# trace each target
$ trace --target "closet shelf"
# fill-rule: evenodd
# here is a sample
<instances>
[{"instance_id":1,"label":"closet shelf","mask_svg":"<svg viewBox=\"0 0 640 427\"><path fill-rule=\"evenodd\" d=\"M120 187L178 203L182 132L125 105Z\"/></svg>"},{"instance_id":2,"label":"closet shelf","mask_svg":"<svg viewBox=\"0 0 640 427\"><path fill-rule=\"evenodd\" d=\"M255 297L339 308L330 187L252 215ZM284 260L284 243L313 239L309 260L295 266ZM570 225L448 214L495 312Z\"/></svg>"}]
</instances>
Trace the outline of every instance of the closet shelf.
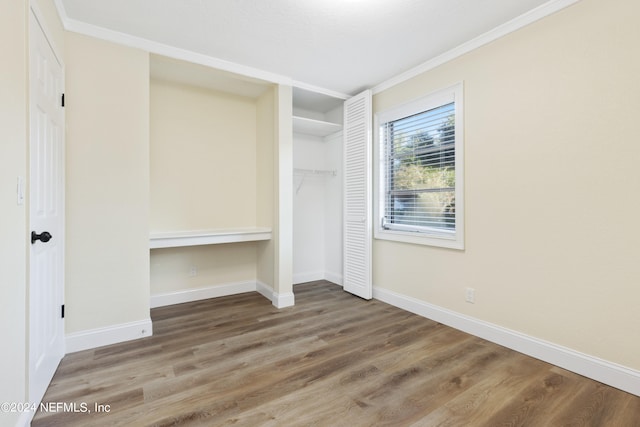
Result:
<instances>
[{"instance_id":1,"label":"closet shelf","mask_svg":"<svg viewBox=\"0 0 640 427\"><path fill-rule=\"evenodd\" d=\"M297 116L293 116L293 132L298 133L323 137L342 130L342 125L334 123L318 120Z\"/></svg>"},{"instance_id":2,"label":"closet shelf","mask_svg":"<svg viewBox=\"0 0 640 427\"><path fill-rule=\"evenodd\" d=\"M150 235L150 249L192 246L257 241L270 240L272 236L272 228L258 227L251 228L218 229L166 232L152 232Z\"/></svg>"}]
</instances>

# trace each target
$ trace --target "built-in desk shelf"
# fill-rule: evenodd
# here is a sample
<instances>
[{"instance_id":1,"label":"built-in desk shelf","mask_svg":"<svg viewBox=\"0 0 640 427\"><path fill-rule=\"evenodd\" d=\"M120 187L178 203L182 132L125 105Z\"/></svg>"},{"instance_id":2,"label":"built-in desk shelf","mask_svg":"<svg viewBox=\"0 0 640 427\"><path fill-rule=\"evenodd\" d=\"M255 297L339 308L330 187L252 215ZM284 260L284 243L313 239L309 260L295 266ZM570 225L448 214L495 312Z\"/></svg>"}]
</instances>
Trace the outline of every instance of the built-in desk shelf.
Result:
<instances>
[{"instance_id":1,"label":"built-in desk shelf","mask_svg":"<svg viewBox=\"0 0 640 427\"><path fill-rule=\"evenodd\" d=\"M231 243L269 240L273 237L271 228L257 227L252 228L219 229L166 232L152 232L150 235L150 249L192 246Z\"/></svg>"}]
</instances>

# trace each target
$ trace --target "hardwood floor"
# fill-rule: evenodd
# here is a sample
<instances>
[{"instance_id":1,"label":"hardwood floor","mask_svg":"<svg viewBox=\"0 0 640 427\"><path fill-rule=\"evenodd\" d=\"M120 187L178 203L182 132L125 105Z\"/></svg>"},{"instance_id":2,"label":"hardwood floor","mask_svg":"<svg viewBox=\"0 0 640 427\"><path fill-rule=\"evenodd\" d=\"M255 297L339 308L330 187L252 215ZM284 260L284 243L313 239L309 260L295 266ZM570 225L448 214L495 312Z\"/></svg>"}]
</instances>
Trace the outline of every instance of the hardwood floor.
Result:
<instances>
[{"instance_id":1,"label":"hardwood floor","mask_svg":"<svg viewBox=\"0 0 640 427\"><path fill-rule=\"evenodd\" d=\"M43 400L61 412L38 413L31 426L169 426L173 425L242 426L640 426L640 398L375 300L365 301L344 292L341 288L324 281L295 286L296 307L278 310L259 294L251 293L153 309L154 337L71 354L64 358Z\"/></svg>"}]
</instances>

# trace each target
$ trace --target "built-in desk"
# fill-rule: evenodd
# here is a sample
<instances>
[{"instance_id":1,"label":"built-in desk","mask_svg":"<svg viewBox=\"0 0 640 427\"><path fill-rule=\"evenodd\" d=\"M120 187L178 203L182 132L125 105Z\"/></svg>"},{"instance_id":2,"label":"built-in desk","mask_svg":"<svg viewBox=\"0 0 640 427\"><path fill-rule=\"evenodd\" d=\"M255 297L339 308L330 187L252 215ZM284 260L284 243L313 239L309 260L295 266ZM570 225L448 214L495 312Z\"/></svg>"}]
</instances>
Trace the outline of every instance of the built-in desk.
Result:
<instances>
[{"instance_id":1,"label":"built-in desk","mask_svg":"<svg viewBox=\"0 0 640 427\"><path fill-rule=\"evenodd\" d=\"M158 232L152 232L150 235L150 249L180 247L204 245L232 243L270 240L272 236L272 228L258 227L250 228L224 229L197 230L193 231Z\"/></svg>"}]
</instances>

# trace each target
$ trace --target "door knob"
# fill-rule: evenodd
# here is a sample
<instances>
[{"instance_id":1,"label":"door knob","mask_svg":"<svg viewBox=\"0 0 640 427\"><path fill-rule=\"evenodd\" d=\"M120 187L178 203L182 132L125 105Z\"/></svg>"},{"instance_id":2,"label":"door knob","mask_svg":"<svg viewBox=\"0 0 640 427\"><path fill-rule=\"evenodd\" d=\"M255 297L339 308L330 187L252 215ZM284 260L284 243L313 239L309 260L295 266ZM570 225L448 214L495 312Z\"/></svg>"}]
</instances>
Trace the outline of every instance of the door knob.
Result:
<instances>
[{"instance_id":1,"label":"door knob","mask_svg":"<svg viewBox=\"0 0 640 427\"><path fill-rule=\"evenodd\" d=\"M40 234L38 234L34 231L32 231L31 234L31 243L33 244L38 240L42 241L44 243L48 242L52 237L52 236L49 232L45 231Z\"/></svg>"}]
</instances>

